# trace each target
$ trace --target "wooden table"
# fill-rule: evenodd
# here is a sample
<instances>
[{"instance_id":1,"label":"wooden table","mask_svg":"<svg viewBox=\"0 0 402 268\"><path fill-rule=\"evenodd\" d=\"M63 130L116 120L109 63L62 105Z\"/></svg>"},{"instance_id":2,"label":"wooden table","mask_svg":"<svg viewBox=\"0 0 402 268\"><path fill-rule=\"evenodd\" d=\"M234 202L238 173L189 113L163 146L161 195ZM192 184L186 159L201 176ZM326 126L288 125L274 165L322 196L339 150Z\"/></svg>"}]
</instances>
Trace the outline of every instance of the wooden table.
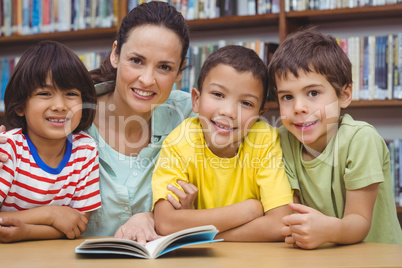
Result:
<instances>
[{"instance_id":1,"label":"wooden table","mask_svg":"<svg viewBox=\"0 0 402 268\"><path fill-rule=\"evenodd\" d=\"M244 243L222 242L184 247L154 260L148 260L124 257L112 257L108 256L92 257L85 257L74 253L74 248L80 244L85 238L81 238L73 240L63 240L32 241L7 244L0 244L0 267L5 268L21 267L36 268L55 267L59 268L66 267L122 268L127 267L134 268L138 267L143 268L153 267L170 268L195 268L199 267L208 268L218 267L222 268L251 267L255 268L264 267L290 267L294 268L309 267L402 267L402 245L394 245L374 243L361 243L353 245L341 246L327 245L315 250L305 250L292 248L284 243Z\"/></svg>"}]
</instances>

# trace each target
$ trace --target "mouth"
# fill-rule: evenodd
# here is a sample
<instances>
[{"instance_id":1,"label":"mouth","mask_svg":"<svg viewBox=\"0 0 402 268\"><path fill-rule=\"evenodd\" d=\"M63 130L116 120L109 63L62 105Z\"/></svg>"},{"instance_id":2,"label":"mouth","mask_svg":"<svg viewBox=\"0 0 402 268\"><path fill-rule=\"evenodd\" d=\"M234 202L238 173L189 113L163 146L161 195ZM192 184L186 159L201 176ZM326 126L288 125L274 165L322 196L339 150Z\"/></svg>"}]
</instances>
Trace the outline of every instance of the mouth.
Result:
<instances>
[{"instance_id":1,"label":"mouth","mask_svg":"<svg viewBox=\"0 0 402 268\"><path fill-rule=\"evenodd\" d=\"M155 95L155 93L141 90L137 89L132 89L132 91L139 95L143 97L149 97L153 95Z\"/></svg>"},{"instance_id":2,"label":"mouth","mask_svg":"<svg viewBox=\"0 0 402 268\"><path fill-rule=\"evenodd\" d=\"M60 119L56 118L47 118L46 120L53 123L64 123L70 120L69 118L58 118Z\"/></svg>"},{"instance_id":3,"label":"mouth","mask_svg":"<svg viewBox=\"0 0 402 268\"><path fill-rule=\"evenodd\" d=\"M298 128L305 129L312 126L316 124L319 120L316 120L311 122L305 123L294 123L294 125Z\"/></svg>"},{"instance_id":4,"label":"mouth","mask_svg":"<svg viewBox=\"0 0 402 268\"><path fill-rule=\"evenodd\" d=\"M238 129L236 128L238 127L233 127L233 128L226 126L215 121L211 120L212 123L219 128L225 130L230 131Z\"/></svg>"}]
</instances>

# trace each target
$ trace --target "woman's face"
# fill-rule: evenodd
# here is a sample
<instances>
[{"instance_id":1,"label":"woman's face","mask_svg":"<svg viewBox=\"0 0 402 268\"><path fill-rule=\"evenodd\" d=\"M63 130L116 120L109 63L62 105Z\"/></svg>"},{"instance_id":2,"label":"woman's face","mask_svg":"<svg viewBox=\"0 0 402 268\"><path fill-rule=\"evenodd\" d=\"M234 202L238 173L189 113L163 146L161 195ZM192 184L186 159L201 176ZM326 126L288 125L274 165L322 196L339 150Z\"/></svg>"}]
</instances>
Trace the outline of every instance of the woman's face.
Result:
<instances>
[{"instance_id":1,"label":"woman's face","mask_svg":"<svg viewBox=\"0 0 402 268\"><path fill-rule=\"evenodd\" d=\"M145 25L134 28L129 35L126 43L122 44L120 56L116 54L116 40L113 46L113 50L111 56L111 63L117 69L116 86L114 97L116 109L125 109L132 114L141 115L149 115L154 108L164 103L168 98L170 94L174 83L180 80L181 76L180 68L182 45L178 36L172 31L163 27L152 25Z\"/></svg>"}]
</instances>

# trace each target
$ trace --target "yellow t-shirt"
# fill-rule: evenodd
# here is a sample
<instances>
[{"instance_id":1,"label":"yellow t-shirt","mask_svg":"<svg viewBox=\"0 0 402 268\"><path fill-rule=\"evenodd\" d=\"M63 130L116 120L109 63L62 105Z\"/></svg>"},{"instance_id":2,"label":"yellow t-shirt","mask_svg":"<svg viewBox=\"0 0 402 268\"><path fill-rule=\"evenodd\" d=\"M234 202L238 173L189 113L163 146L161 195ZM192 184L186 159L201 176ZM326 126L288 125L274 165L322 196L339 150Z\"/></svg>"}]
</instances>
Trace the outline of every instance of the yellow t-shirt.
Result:
<instances>
[{"instance_id":1,"label":"yellow t-shirt","mask_svg":"<svg viewBox=\"0 0 402 268\"><path fill-rule=\"evenodd\" d=\"M160 199L166 199L167 194L171 194L178 199L174 194L167 189L168 183L182 189L176 182L180 180L194 184L199 190L196 202L197 209L207 209L226 206L250 199L256 199L261 201L265 212L276 207L292 202L292 194L290 185L285 172L282 160L282 151L280 146L278 130L263 121L256 122L241 144L236 156L232 158L220 158L213 154L206 144L198 117L187 119L168 135L164 142L152 177L153 205Z\"/></svg>"}]
</instances>

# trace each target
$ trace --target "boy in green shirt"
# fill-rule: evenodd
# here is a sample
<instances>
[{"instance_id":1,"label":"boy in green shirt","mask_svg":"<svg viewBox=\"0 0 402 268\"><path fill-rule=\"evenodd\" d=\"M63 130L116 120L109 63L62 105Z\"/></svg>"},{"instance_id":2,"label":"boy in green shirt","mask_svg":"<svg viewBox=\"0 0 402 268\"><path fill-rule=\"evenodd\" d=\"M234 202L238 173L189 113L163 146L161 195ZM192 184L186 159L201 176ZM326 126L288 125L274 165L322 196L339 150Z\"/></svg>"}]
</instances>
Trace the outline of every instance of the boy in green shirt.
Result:
<instances>
[{"instance_id":1,"label":"boy in green shirt","mask_svg":"<svg viewBox=\"0 0 402 268\"><path fill-rule=\"evenodd\" d=\"M280 129L280 137L286 171L293 189L296 202L289 205L295 213L283 218L282 234L286 237L285 242L302 248L313 249L327 242L343 244L350 244L362 241L402 244L402 232L396 214L395 204L391 188L390 162L388 149L384 141L372 126L367 123L353 120L350 115L341 116L341 109L347 107L351 103L352 91L352 74L350 61L333 37L323 35L310 28L291 34L278 48L269 66L270 86L278 100L281 118L283 125Z\"/></svg>"}]
</instances>

